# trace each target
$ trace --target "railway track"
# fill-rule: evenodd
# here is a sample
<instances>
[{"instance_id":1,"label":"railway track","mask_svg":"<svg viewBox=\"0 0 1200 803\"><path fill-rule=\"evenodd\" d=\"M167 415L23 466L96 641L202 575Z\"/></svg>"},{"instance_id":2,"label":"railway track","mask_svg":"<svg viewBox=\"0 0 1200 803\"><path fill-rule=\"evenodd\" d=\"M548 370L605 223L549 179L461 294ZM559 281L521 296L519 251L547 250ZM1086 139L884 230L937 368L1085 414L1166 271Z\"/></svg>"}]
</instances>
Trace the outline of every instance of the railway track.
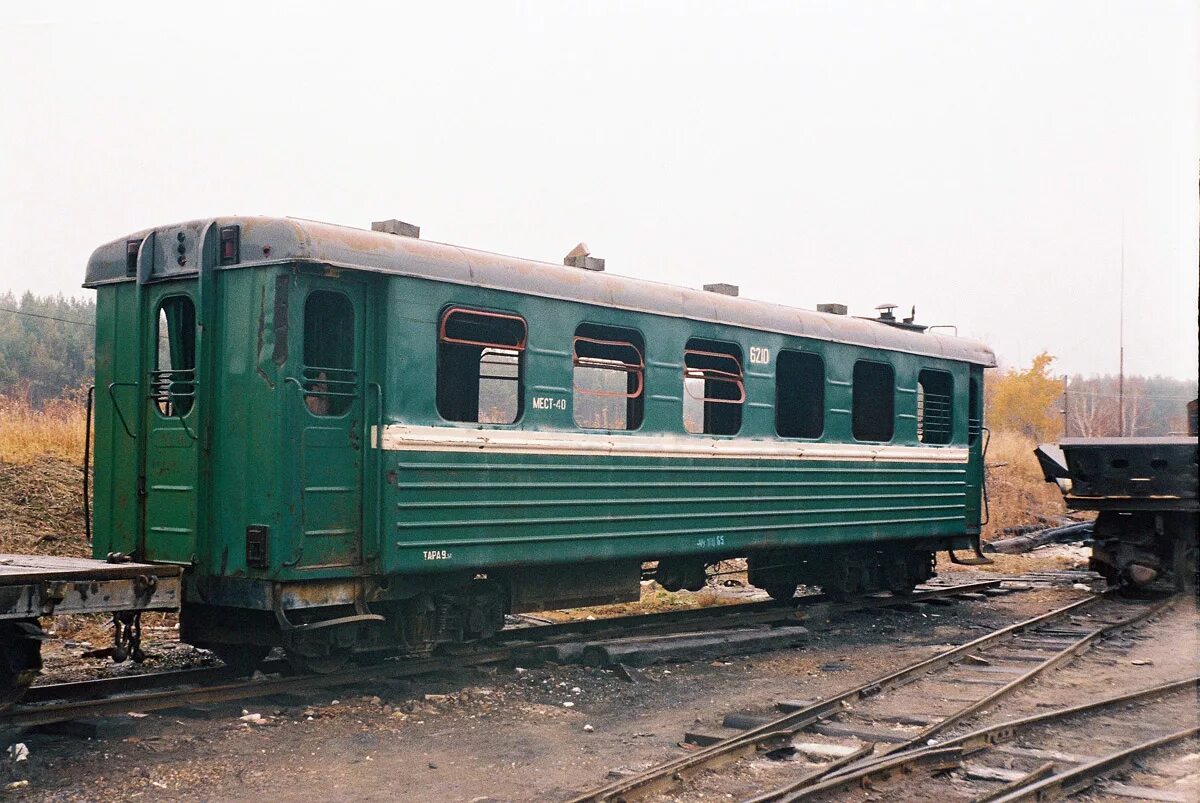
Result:
<instances>
[{"instance_id":1,"label":"railway track","mask_svg":"<svg viewBox=\"0 0 1200 803\"><path fill-rule=\"evenodd\" d=\"M1187 678L1015 720L1002 721L935 744L898 751L849 769L846 761L832 771L815 771L789 785L749 799L745 802L821 800L863 787L875 787L902 776L905 780L905 796L914 799L967 799L981 803L1052 799L1075 793L1148 753L1197 736L1199 728L1178 729L1178 706L1188 706L1200 684L1200 674ZM1132 716L1129 710L1134 705L1139 733L1153 732L1154 737L1128 736L1119 750L1099 756L1081 755L1089 740L1079 732L1082 719L1090 728L1122 728ZM1184 802L1191 798L1147 794L1145 787L1124 788L1121 796ZM916 776L916 770L959 770L952 786L945 775ZM1164 703L1174 700L1177 706L1173 713ZM1066 742L1072 752L1064 752L1060 745ZM1019 738L1020 745L1009 744Z\"/></svg>"},{"instance_id":2,"label":"railway track","mask_svg":"<svg viewBox=\"0 0 1200 803\"><path fill-rule=\"evenodd\" d=\"M590 642L699 631L710 632L750 625L784 624L822 620L836 614L915 603L997 588L999 580L921 589L905 596L870 596L835 602L821 595L798 596L787 605L772 601L506 629L486 642L464 646L438 656L385 661L326 674L284 674L256 679L237 678L225 667L144 674L76 682L32 686L23 704L0 712L0 729L16 729L86 718L168 709L191 705L230 702L287 693L298 694L331 687L354 686L512 660L535 647L584 639ZM263 666L266 672L287 672L286 662L280 661Z\"/></svg>"},{"instance_id":3,"label":"railway track","mask_svg":"<svg viewBox=\"0 0 1200 803\"><path fill-rule=\"evenodd\" d=\"M815 767L786 784L751 798L757 803L800 800L922 769L931 771L959 766L963 754L959 747L928 743L949 729L1023 687L1038 676L1075 658L1106 636L1160 614L1176 600L1128 601L1112 595L1089 597L1019 623L999 629L821 701L783 706L786 713L763 721L735 723L747 729L729 736L686 735L685 743L693 752L572 798L572 803L596 803L635 800L671 790L702 771L717 771L753 754L810 749L821 757ZM909 700L939 701L939 705L913 714ZM837 741L804 744L806 733Z\"/></svg>"}]
</instances>

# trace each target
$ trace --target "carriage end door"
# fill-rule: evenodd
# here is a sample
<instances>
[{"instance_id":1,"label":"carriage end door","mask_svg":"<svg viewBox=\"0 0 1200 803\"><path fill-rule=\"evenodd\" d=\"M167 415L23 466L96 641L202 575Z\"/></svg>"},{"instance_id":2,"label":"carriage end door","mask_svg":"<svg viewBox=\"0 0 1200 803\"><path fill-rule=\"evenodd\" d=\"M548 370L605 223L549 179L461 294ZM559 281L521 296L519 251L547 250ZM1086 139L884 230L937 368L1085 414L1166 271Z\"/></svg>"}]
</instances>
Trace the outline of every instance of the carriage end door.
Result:
<instances>
[{"instance_id":1,"label":"carriage end door","mask_svg":"<svg viewBox=\"0 0 1200 803\"><path fill-rule=\"evenodd\" d=\"M292 388L293 432L298 435L300 456L296 469L300 487L299 568L314 568L356 566L362 561L364 414L363 391L364 338L363 289L353 282L339 281L336 286L300 280L304 292L302 341L298 355L297 380Z\"/></svg>"},{"instance_id":2,"label":"carriage end door","mask_svg":"<svg viewBox=\"0 0 1200 803\"><path fill-rule=\"evenodd\" d=\"M184 564L192 563L196 550L198 518L198 487L200 448L197 434L200 420L197 395L197 316L194 296L196 281L149 284L146 293L146 355L149 362L143 399L142 428L143 469L138 491L143 507L140 557L146 560Z\"/></svg>"}]
</instances>

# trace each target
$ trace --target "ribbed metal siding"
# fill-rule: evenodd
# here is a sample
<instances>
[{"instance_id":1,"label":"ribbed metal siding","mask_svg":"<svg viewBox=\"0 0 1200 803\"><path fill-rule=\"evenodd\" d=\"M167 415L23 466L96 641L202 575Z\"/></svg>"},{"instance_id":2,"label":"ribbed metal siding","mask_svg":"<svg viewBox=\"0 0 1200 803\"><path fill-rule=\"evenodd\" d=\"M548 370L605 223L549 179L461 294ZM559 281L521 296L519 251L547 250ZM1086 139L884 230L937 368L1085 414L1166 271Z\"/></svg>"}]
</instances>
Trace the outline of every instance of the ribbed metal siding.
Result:
<instances>
[{"instance_id":1,"label":"ribbed metal siding","mask_svg":"<svg viewBox=\"0 0 1200 803\"><path fill-rule=\"evenodd\" d=\"M390 465L397 479L391 491L394 537L385 552L389 570L474 568L513 563L550 563L594 557L650 558L668 554L709 553L741 554L749 547L831 543L961 534L965 529L966 465L836 463L809 461L800 466L750 461L584 460L577 457L528 457L406 452ZM436 567L422 557L426 550L448 550L452 557Z\"/></svg>"}]
</instances>

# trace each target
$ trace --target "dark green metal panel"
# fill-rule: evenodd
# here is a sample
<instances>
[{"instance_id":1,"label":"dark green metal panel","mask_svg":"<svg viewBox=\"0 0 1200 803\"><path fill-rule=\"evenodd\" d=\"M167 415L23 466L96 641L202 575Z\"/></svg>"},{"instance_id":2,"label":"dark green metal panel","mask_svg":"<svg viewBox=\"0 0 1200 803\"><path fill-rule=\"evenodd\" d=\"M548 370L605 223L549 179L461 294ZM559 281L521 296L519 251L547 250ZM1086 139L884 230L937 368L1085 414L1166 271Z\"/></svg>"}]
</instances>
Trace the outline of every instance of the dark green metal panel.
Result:
<instances>
[{"instance_id":1,"label":"dark green metal panel","mask_svg":"<svg viewBox=\"0 0 1200 803\"><path fill-rule=\"evenodd\" d=\"M392 493L395 543L385 554L385 571L434 571L479 566L625 558L647 559L682 554L739 555L756 548L910 539L962 534L965 521L965 466L891 465L887 467L848 463L693 459L632 459L397 452L389 462L397 477Z\"/></svg>"},{"instance_id":2,"label":"dark green metal panel","mask_svg":"<svg viewBox=\"0 0 1200 803\"><path fill-rule=\"evenodd\" d=\"M364 433L363 375L364 329L363 289L353 277L334 282L326 278L300 277L291 311L292 331L302 335L291 340L292 371L284 390L290 430L297 434L300 514L302 537L297 568L358 566L362 556L363 517L362 502ZM323 298L343 299L350 316L352 340L348 357L349 370L338 370L306 358L305 345L309 340L334 337L333 331L313 333L305 330L305 308ZM314 387L321 387L328 396L304 395ZM313 411L321 404L334 407L319 414Z\"/></svg>"},{"instance_id":3,"label":"dark green metal panel","mask_svg":"<svg viewBox=\"0 0 1200 803\"><path fill-rule=\"evenodd\" d=\"M190 350L193 369L197 349L195 320L170 321L166 334L160 330L159 316L164 304L174 302L172 309L190 305L194 314L196 298L196 280L171 281L148 286L143 294L141 334L146 357L143 369L142 422L139 440L144 451L143 511L143 532L138 554L141 559L156 562L191 563L196 549L200 450L197 429L205 407L194 393L195 382L188 383L185 371L172 372L173 376L162 377L157 381L172 383L161 393L154 393L155 367L170 368L171 353L181 349ZM192 338L190 349L177 341ZM186 414L171 408L187 404ZM170 402L174 389L184 393ZM156 355L163 355L164 363L156 363Z\"/></svg>"},{"instance_id":4,"label":"dark green metal panel","mask_svg":"<svg viewBox=\"0 0 1200 803\"><path fill-rule=\"evenodd\" d=\"M94 513L95 521L93 555L102 559L111 552L134 553L139 543L138 448L137 432L140 397L138 382L140 373L138 339L142 327L136 285L124 284L104 288L97 293L96 334L96 379L94 493Z\"/></svg>"}]
</instances>

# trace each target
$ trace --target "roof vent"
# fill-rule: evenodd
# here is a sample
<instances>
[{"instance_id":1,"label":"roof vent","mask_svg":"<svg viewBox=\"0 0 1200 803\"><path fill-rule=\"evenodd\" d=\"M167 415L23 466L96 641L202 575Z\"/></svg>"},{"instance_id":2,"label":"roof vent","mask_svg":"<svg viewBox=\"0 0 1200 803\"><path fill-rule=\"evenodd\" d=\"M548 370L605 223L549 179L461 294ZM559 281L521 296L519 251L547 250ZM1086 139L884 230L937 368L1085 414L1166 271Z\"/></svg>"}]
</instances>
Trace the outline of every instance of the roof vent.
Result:
<instances>
[{"instance_id":1,"label":"roof vent","mask_svg":"<svg viewBox=\"0 0 1200 803\"><path fill-rule=\"evenodd\" d=\"M817 311L821 313L840 315L848 315L848 309L847 305L835 303L824 303L817 305Z\"/></svg>"},{"instance_id":2,"label":"roof vent","mask_svg":"<svg viewBox=\"0 0 1200 803\"><path fill-rule=\"evenodd\" d=\"M873 320L890 325L894 327L919 332L924 332L928 327L921 325L915 323L915 305L911 308L910 316L901 320L896 317L894 310L898 305L886 303L877 306L875 309L879 312L878 318Z\"/></svg>"},{"instance_id":3,"label":"roof vent","mask_svg":"<svg viewBox=\"0 0 1200 803\"><path fill-rule=\"evenodd\" d=\"M739 286L726 283L703 284L703 290L706 291L734 297L739 296Z\"/></svg>"},{"instance_id":4,"label":"roof vent","mask_svg":"<svg viewBox=\"0 0 1200 803\"><path fill-rule=\"evenodd\" d=\"M575 267L597 272L601 272L605 270L605 259L590 256L590 250L586 243L581 242L564 257L563 264L567 266Z\"/></svg>"},{"instance_id":5,"label":"roof vent","mask_svg":"<svg viewBox=\"0 0 1200 803\"><path fill-rule=\"evenodd\" d=\"M371 227L372 231L382 232L400 236L419 238L420 230L418 226L395 219L372 222Z\"/></svg>"}]
</instances>

